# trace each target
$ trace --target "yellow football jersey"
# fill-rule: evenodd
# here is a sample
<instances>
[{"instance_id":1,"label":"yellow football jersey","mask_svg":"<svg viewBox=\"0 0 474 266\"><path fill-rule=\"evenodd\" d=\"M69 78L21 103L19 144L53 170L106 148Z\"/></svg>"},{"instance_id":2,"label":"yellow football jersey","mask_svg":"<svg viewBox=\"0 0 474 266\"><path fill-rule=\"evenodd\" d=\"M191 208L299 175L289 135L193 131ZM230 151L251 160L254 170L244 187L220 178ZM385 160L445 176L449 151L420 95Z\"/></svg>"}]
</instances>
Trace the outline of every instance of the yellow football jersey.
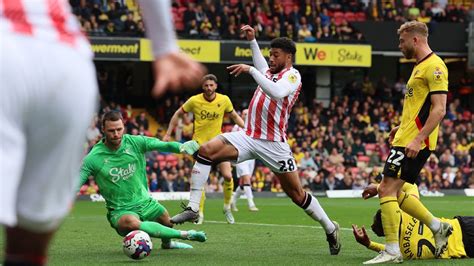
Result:
<instances>
[{"instance_id":1,"label":"yellow football jersey","mask_svg":"<svg viewBox=\"0 0 474 266\"><path fill-rule=\"evenodd\" d=\"M430 259L434 258L435 245L435 241L432 233L428 226L425 225L418 220L403 212L402 213L402 221L400 227L400 240L399 238L400 249L404 259ZM462 239L462 232L458 219L449 219L441 218L442 221L450 223L453 227L453 232L448 241L448 249L442 254L441 258L458 258L467 257Z\"/></svg>"},{"instance_id":2,"label":"yellow football jersey","mask_svg":"<svg viewBox=\"0 0 474 266\"><path fill-rule=\"evenodd\" d=\"M194 113L194 127L193 140L196 140L200 145L210 140L221 133L224 114L234 111L232 103L227 96L217 93L215 98L212 102L205 99L203 93L191 97L182 106L183 111Z\"/></svg>"},{"instance_id":3,"label":"yellow football jersey","mask_svg":"<svg viewBox=\"0 0 474 266\"><path fill-rule=\"evenodd\" d=\"M431 53L414 67L410 78L407 84L407 90L405 95L400 127L396 134L392 146L405 147L415 138L426 122L431 109L431 104L430 95L436 93L448 93L448 70L442 59L433 53ZM437 126L423 143L421 149L423 149L428 146L430 150L435 150L437 141L439 126Z\"/></svg>"}]
</instances>

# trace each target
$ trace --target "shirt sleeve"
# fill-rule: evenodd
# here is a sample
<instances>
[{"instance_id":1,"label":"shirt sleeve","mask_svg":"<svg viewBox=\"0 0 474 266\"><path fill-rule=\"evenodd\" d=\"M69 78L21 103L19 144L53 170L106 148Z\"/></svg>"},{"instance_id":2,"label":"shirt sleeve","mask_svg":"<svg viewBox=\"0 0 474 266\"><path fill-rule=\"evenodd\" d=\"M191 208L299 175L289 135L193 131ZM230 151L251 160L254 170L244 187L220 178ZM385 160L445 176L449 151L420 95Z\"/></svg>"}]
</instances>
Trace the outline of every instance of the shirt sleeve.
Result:
<instances>
[{"instance_id":1,"label":"shirt sleeve","mask_svg":"<svg viewBox=\"0 0 474 266\"><path fill-rule=\"evenodd\" d=\"M165 142L160 140L156 138L147 137L143 136L143 137L145 141L145 152L151 151L168 152L176 153L180 153L180 149L181 143L177 142Z\"/></svg>"},{"instance_id":2,"label":"shirt sleeve","mask_svg":"<svg viewBox=\"0 0 474 266\"><path fill-rule=\"evenodd\" d=\"M182 106L183 107L181 107L184 112L191 112L193 109L193 101L194 97L192 97L188 99Z\"/></svg>"},{"instance_id":3,"label":"shirt sleeve","mask_svg":"<svg viewBox=\"0 0 474 266\"><path fill-rule=\"evenodd\" d=\"M147 28L146 32L152 43L152 47L154 55L157 58L172 52L177 52L178 48L175 31L172 20L171 13L172 15L170 0L148 1L150 0L140 0L141 9L143 13L144 20Z\"/></svg>"},{"instance_id":4,"label":"shirt sleeve","mask_svg":"<svg viewBox=\"0 0 474 266\"><path fill-rule=\"evenodd\" d=\"M266 77L256 69L253 67L250 68L250 73L257 83L259 84L263 91L271 97L276 99L280 99L285 97L296 91L301 84L301 77L298 71L294 69L289 70L283 74L282 78L275 82L274 82Z\"/></svg>"},{"instance_id":5,"label":"shirt sleeve","mask_svg":"<svg viewBox=\"0 0 474 266\"><path fill-rule=\"evenodd\" d=\"M252 58L254 66L259 72L264 73L266 72L268 68L269 68L266 60L262 54L260 50L259 46L256 40L255 39L250 42L250 45L252 53Z\"/></svg>"},{"instance_id":6,"label":"shirt sleeve","mask_svg":"<svg viewBox=\"0 0 474 266\"><path fill-rule=\"evenodd\" d=\"M89 177L94 175L93 165L89 162L88 157L87 157L85 158L84 158L80 171L80 179L77 190L78 190L83 186L88 179Z\"/></svg>"},{"instance_id":7,"label":"shirt sleeve","mask_svg":"<svg viewBox=\"0 0 474 266\"><path fill-rule=\"evenodd\" d=\"M368 249L378 252L385 250L385 245L383 244L378 243L373 241L371 241L368 247Z\"/></svg>"},{"instance_id":8,"label":"shirt sleeve","mask_svg":"<svg viewBox=\"0 0 474 266\"><path fill-rule=\"evenodd\" d=\"M234 109L233 105L229 97L226 96L226 105L225 112L228 113L232 112Z\"/></svg>"},{"instance_id":9,"label":"shirt sleeve","mask_svg":"<svg viewBox=\"0 0 474 266\"><path fill-rule=\"evenodd\" d=\"M426 78L430 93L447 93L448 91L448 71L445 65L440 63L435 63L437 64L433 64L428 67L425 73L425 78Z\"/></svg>"}]
</instances>

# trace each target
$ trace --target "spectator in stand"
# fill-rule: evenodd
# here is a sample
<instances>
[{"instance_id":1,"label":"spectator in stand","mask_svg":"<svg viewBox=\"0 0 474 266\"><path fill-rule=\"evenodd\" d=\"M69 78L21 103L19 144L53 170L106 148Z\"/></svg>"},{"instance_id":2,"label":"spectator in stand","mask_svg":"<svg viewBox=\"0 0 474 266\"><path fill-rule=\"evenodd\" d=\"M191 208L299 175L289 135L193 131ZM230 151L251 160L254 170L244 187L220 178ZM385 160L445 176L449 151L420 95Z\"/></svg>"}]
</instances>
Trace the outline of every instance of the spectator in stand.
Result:
<instances>
[{"instance_id":1,"label":"spectator in stand","mask_svg":"<svg viewBox=\"0 0 474 266\"><path fill-rule=\"evenodd\" d=\"M318 171L319 169L314 160L311 156L310 152L307 150L305 151L304 152L304 157L301 159L299 168L300 167L303 170L310 168L315 170Z\"/></svg>"},{"instance_id":2,"label":"spectator in stand","mask_svg":"<svg viewBox=\"0 0 474 266\"><path fill-rule=\"evenodd\" d=\"M149 128L149 122L147 118L146 119L146 114L145 112L141 112L139 116L136 117L136 122L139 127L142 126L143 126L145 130L148 130Z\"/></svg>"}]
</instances>

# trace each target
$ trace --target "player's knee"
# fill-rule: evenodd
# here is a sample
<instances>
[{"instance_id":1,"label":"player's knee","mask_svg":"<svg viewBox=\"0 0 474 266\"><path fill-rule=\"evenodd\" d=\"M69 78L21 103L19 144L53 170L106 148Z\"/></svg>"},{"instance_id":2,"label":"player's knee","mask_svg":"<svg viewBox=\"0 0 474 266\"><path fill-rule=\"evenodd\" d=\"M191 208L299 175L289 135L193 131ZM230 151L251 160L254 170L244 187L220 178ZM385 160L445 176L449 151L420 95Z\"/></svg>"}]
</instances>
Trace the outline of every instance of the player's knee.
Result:
<instances>
[{"instance_id":1,"label":"player's knee","mask_svg":"<svg viewBox=\"0 0 474 266\"><path fill-rule=\"evenodd\" d=\"M393 186L389 186L391 185L383 182L379 185L378 190L379 197L396 196L397 194L397 190L394 190Z\"/></svg>"},{"instance_id":2,"label":"player's knee","mask_svg":"<svg viewBox=\"0 0 474 266\"><path fill-rule=\"evenodd\" d=\"M130 216L124 216L120 219L119 223L119 227L121 231L128 231L139 230L140 226L140 222L136 217Z\"/></svg>"},{"instance_id":3,"label":"player's knee","mask_svg":"<svg viewBox=\"0 0 474 266\"><path fill-rule=\"evenodd\" d=\"M233 180L232 179L232 174L228 172L223 172L222 175L224 179L224 180L229 181Z\"/></svg>"},{"instance_id":4,"label":"player's knee","mask_svg":"<svg viewBox=\"0 0 474 266\"><path fill-rule=\"evenodd\" d=\"M206 143L202 145L201 146L199 150L199 155L203 157L205 157L211 159L212 159L211 156L212 156L212 152L211 148L209 144Z\"/></svg>"}]
</instances>

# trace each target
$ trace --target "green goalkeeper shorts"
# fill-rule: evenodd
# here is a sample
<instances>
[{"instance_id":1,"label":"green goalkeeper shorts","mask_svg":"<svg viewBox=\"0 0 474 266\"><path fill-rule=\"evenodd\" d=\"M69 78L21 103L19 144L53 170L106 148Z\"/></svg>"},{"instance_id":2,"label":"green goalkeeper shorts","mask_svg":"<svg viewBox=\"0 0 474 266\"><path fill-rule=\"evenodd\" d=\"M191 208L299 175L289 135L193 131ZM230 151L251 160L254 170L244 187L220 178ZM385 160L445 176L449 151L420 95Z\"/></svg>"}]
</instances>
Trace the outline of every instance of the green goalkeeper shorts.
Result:
<instances>
[{"instance_id":1,"label":"green goalkeeper shorts","mask_svg":"<svg viewBox=\"0 0 474 266\"><path fill-rule=\"evenodd\" d=\"M153 199L151 198L147 203L130 208L126 209L117 209L109 210L107 214L107 218L110 224L117 232L120 236L124 236L129 232L121 232L118 227L118 223L121 217L125 215L132 215L136 217L141 221L155 221L167 211L165 207Z\"/></svg>"}]
</instances>

